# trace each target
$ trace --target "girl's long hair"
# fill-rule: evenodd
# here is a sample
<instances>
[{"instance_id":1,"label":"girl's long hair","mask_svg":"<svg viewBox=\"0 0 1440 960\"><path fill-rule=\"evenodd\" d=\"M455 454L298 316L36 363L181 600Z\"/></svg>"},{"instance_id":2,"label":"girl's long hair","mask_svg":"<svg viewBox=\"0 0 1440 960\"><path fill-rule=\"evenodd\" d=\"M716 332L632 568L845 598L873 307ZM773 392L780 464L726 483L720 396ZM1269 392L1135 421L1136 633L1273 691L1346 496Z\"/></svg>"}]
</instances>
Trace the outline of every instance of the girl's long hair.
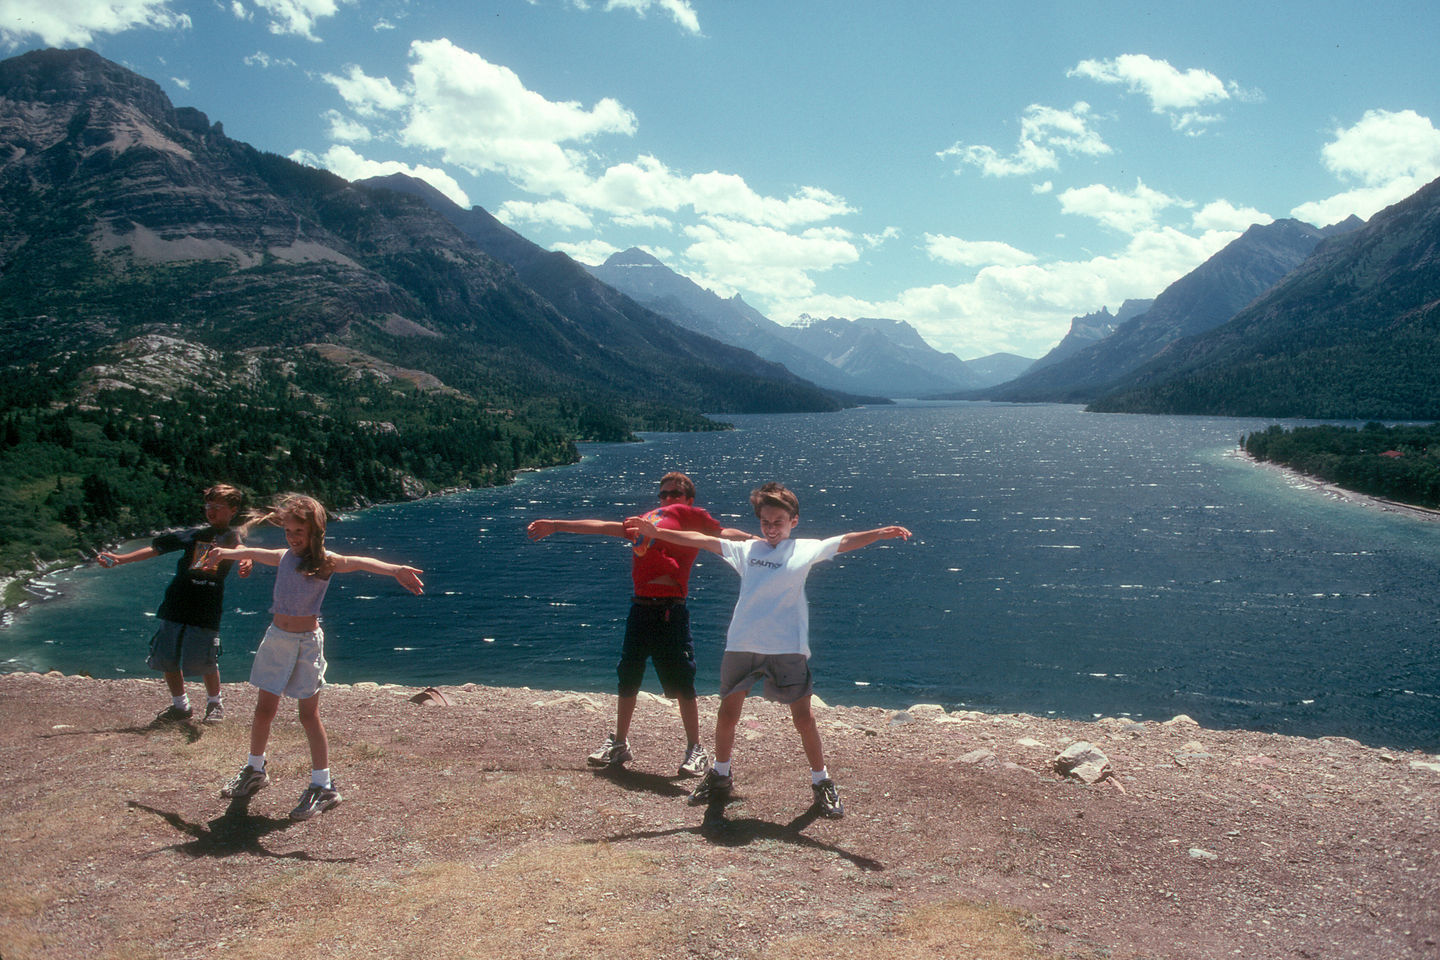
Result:
<instances>
[{"instance_id":1,"label":"girl's long hair","mask_svg":"<svg viewBox=\"0 0 1440 960\"><path fill-rule=\"evenodd\" d=\"M242 538L253 527L265 522L281 527L288 519L304 523L309 532L307 549L298 555L298 569L307 576L328 578L332 571L333 563L330 559L325 548L327 513L324 507L314 498L301 494L287 494L278 498L269 511L252 515L242 526Z\"/></svg>"}]
</instances>

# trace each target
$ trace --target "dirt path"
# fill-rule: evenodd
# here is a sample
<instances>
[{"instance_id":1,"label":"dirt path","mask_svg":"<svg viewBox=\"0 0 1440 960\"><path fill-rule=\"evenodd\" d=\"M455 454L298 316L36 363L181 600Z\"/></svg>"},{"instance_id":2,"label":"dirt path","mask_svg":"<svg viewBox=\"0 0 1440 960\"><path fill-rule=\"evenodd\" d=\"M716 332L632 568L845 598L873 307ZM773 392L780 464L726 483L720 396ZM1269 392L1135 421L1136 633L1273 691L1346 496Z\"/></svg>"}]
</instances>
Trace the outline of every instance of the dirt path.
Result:
<instances>
[{"instance_id":1,"label":"dirt path","mask_svg":"<svg viewBox=\"0 0 1440 960\"><path fill-rule=\"evenodd\" d=\"M848 815L838 822L814 818L799 744L783 709L752 701L736 748L736 802L721 829L706 834L674 771L682 753L679 719L670 704L643 696L632 739L637 758L623 774L595 775L583 759L608 729L612 697L476 687L446 688L452 707L417 706L413 689L360 685L327 689L323 709L344 804L303 825L286 819L306 777L305 745L292 715L277 720L271 754L275 786L228 806L216 790L243 761L252 694L245 685L227 686L227 724L152 724L166 697L158 682L0 675L0 818L0 957L29 958L355 957L630 957L1285 958L1435 958L1440 952L1440 757L1374 750L1344 739L1313 740L1114 719L1087 724L1030 717L826 707L819 717ZM1108 755L1114 777L1091 786L1053 773L1049 761L1071 740L1091 741ZM706 725L717 704L701 700Z\"/></svg>"}]
</instances>

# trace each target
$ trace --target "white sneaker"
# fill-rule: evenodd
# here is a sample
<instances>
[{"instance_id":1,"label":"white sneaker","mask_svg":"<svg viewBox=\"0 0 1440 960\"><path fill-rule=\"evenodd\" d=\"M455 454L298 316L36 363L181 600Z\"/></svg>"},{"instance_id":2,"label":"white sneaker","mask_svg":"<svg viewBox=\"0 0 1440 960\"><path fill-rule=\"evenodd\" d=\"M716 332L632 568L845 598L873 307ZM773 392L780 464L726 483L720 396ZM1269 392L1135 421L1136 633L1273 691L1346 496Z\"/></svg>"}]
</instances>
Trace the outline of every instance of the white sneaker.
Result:
<instances>
[{"instance_id":1,"label":"white sneaker","mask_svg":"<svg viewBox=\"0 0 1440 960\"><path fill-rule=\"evenodd\" d=\"M614 734L609 734L602 746L587 758L588 764L592 766L619 766L632 759L632 754L627 740L617 740Z\"/></svg>"},{"instance_id":2,"label":"white sneaker","mask_svg":"<svg viewBox=\"0 0 1440 960\"><path fill-rule=\"evenodd\" d=\"M689 745L678 771L679 776L692 777L703 776L710 766L710 758L705 748L700 744L696 743Z\"/></svg>"}]
</instances>

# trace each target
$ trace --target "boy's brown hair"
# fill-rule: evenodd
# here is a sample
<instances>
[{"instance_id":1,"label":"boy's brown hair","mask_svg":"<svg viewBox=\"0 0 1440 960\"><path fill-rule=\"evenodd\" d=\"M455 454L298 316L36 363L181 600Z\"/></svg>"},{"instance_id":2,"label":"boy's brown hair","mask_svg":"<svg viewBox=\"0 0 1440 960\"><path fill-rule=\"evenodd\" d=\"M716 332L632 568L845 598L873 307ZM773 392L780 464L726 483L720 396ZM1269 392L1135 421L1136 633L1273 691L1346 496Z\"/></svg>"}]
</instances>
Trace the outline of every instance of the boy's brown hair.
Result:
<instances>
[{"instance_id":1,"label":"boy's brown hair","mask_svg":"<svg viewBox=\"0 0 1440 960\"><path fill-rule=\"evenodd\" d=\"M693 482L686 474L677 471L673 471L666 474L661 478L660 485L662 488L668 482L673 482L681 488L687 499L693 500L695 496L695 486Z\"/></svg>"},{"instance_id":2,"label":"boy's brown hair","mask_svg":"<svg viewBox=\"0 0 1440 960\"><path fill-rule=\"evenodd\" d=\"M207 488L203 493L204 502L218 501L230 507L234 510L239 511L244 501L244 492L229 484L220 483Z\"/></svg>"},{"instance_id":3,"label":"boy's brown hair","mask_svg":"<svg viewBox=\"0 0 1440 960\"><path fill-rule=\"evenodd\" d=\"M750 496L750 501L758 518L763 507L770 506L783 509L793 518L798 517L799 513L798 499L794 493L779 483L772 481L753 491Z\"/></svg>"}]
</instances>

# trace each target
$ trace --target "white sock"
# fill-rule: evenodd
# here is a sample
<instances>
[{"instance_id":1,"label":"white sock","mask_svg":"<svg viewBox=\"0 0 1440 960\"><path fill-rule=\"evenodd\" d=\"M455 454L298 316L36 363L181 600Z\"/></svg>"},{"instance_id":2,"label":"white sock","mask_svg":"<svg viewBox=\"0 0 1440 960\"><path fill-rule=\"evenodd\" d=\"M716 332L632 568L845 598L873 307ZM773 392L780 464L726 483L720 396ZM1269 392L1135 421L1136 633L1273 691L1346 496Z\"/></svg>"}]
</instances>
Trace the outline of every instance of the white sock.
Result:
<instances>
[{"instance_id":1,"label":"white sock","mask_svg":"<svg viewBox=\"0 0 1440 960\"><path fill-rule=\"evenodd\" d=\"M211 696L207 696L207 704L217 705L222 702L222 696L219 694Z\"/></svg>"},{"instance_id":2,"label":"white sock","mask_svg":"<svg viewBox=\"0 0 1440 960\"><path fill-rule=\"evenodd\" d=\"M172 697L172 703L175 709L180 710L186 710L190 709L190 704L188 694L183 693L180 695Z\"/></svg>"},{"instance_id":3,"label":"white sock","mask_svg":"<svg viewBox=\"0 0 1440 960\"><path fill-rule=\"evenodd\" d=\"M323 769L312 769L311 783L316 786L327 788L331 786L331 777L329 768Z\"/></svg>"},{"instance_id":4,"label":"white sock","mask_svg":"<svg viewBox=\"0 0 1440 960\"><path fill-rule=\"evenodd\" d=\"M713 769L716 774L720 776L730 776L731 770L731 761L720 762L716 761L713 765Z\"/></svg>"},{"instance_id":5,"label":"white sock","mask_svg":"<svg viewBox=\"0 0 1440 960\"><path fill-rule=\"evenodd\" d=\"M248 755L247 761L247 765L256 770L263 771L266 765L266 757L263 755Z\"/></svg>"},{"instance_id":6,"label":"white sock","mask_svg":"<svg viewBox=\"0 0 1440 960\"><path fill-rule=\"evenodd\" d=\"M811 770L812 781L812 785L817 785L824 780L829 778L828 769L823 767L821 770L817 771Z\"/></svg>"}]
</instances>

